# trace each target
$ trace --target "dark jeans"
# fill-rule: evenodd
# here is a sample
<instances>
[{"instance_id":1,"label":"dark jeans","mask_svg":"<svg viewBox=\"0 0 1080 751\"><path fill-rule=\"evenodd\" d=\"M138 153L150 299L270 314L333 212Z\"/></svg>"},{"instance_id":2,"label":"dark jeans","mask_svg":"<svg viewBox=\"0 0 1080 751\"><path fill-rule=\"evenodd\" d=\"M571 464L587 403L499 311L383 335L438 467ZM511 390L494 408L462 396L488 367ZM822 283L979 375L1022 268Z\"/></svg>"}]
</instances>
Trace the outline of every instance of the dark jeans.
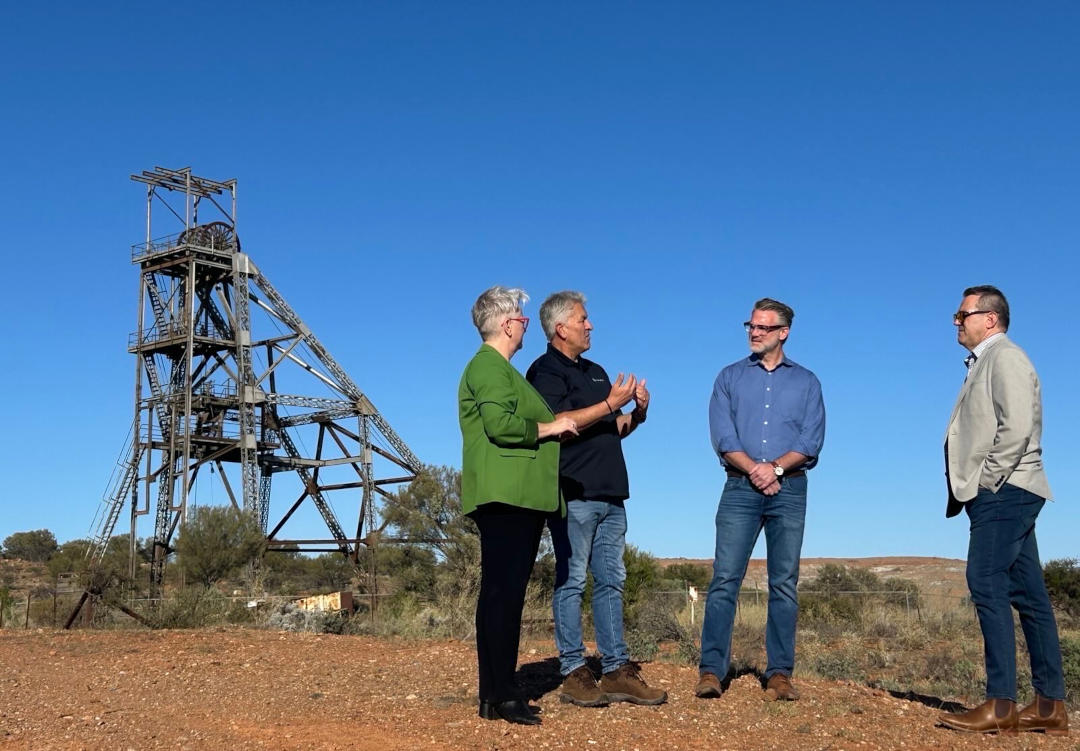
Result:
<instances>
[{"instance_id":1,"label":"dark jeans","mask_svg":"<svg viewBox=\"0 0 1080 751\"><path fill-rule=\"evenodd\" d=\"M806 506L807 477L784 478L779 494L767 496L757 491L747 477L729 477L725 484L716 515L716 544L712 578L706 602L701 644L700 672L711 672L723 681L730 666L732 629L740 590L750 556L762 527L766 533L769 593L766 631L767 677L780 673L790 676L793 670L798 609L797 588Z\"/></svg>"},{"instance_id":2,"label":"dark jeans","mask_svg":"<svg viewBox=\"0 0 1080 751\"><path fill-rule=\"evenodd\" d=\"M996 493L980 488L975 499L964 505L970 521L970 536L967 567L967 582L978 616L983 636L987 678L986 697L1016 700L1016 653L1012 607L1018 612L1030 656L1033 688L1043 697L1059 700L1065 699L1063 668L1056 623L1045 585L1036 542L1035 521L1046 500L1036 495L1007 483Z\"/></svg>"},{"instance_id":3,"label":"dark jeans","mask_svg":"<svg viewBox=\"0 0 1080 751\"><path fill-rule=\"evenodd\" d=\"M545 519L543 512L497 503L480 504L470 515L479 528L481 549L481 582L476 613L476 637L479 672L479 700L497 702L522 698L514 680L520 637L521 617L528 582L537 553Z\"/></svg>"}]
</instances>

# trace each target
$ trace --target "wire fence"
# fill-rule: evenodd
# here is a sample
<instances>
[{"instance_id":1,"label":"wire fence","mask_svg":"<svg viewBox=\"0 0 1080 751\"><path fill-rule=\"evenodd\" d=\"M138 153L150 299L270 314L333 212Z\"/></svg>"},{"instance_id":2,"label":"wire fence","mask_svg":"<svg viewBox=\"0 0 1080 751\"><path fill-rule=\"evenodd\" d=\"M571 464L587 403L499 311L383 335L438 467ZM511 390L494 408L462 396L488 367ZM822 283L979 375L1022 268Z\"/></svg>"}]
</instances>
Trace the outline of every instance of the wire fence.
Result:
<instances>
[{"instance_id":1,"label":"wire fence","mask_svg":"<svg viewBox=\"0 0 1080 751\"><path fill-rule=\"evenodd\" d=\"M848 603L850 612L863 612L875 606L886 608L891 617L915 621L945 613L962 618L969 618L974 622L977 617L969 596L951 593L886 590L823 590L799 589L798 594L801 608L812 608L822 603ZM707 595L706 590L696 590L690 586L680 590L652 590L646 596L659 599L664 603L663 607L673 613L686 613L691 623L700 624L703 617ZM770 592L766 589L742 589L738 594L736 617L740 618L747 609L767 609Z\"/></svg>"},{"instance_id":2,"label":"wire fence","mask_svg":"<svg viewBox=\"0 0 1080 751\"><path fill-rule=\"evenodd\" d=\"M805 589L799 590L800 606L804 610L816 607L821 603L848 603L854 612L863 612L875 606L886 609L890 618L917 621L944 613L975 621L976 613L968 595L887 590L863 590L821 591ZM0 591L0 629L58 628L64 625L82 596L82 589L62 580L54 589L40 587L24 592ZM664 610L688 620L690 624L700 625L705 610L706 590L682 589L649 590L640 596L652 599ZM266 594L260 595L231 594L218 597L234 606L260 610L299 599L301 595ZM76 623L81 626L118 626L132 621L126 616L111 607L94 607L92 602ZM742 618L747 611L767 608L769 596L768 589L743 589L739 592L736 618ZM181 602L179 594L156 598L139 597L123 599L124 605L142 613L151 613ZM355 594L354 601L367 610L371 595ZM534 626L551 619L545 615L528 619ZM391 595L380 593L380 599Z\"/></svg>"},{"instance_id":3,"label":"wire fence","mask_svg":"<svg viewBox=\"0 0 1080 751\"><path fill-rule=\"evenodd\" d=\"M62 628L78 606L80 611L73 625L77 627L101 627L108 628L141 625L110 602L102 603L91 597L79 606L84 593L80 587L62 585L56 588L37 587L31 590L22 592L0 589L0 630L43 628ZM246 609L255 613L265 612L285 603L295 602L309 596L300 594L233 594L229 595L214 593L214 600L238 610ZM186 590L162 597L123 597L118 603L142 615L160 613L171 607L183 607L191 601ZM393 595L389 593L361 593L353 595L357 610L370 612L372 599L382 600Z\"/></svg>"}]
</instances>

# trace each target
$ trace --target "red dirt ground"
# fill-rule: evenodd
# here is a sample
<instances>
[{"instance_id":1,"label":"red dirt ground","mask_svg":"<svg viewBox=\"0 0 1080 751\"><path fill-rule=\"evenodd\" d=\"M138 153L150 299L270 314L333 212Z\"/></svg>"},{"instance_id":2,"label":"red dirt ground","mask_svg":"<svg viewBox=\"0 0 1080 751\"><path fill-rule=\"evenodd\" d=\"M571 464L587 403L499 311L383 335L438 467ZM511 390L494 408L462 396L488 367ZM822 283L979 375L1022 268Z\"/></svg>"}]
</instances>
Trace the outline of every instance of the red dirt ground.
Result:
<instances>
[{"instance_id":1,"label":"red dirt ground","mask_svg":"<svg viewBox=\"0 0 1080 751\"><path fill-rule=\"evenodd\" d=\"M796 703L764 703L757 679L743 675L720 700L702 701L691 695L697 672L690 667L654 662L642 667L646 680L669 690L669 703L658 707L615 706L587 710L558 702L558 673L551 643L537 643L522 656L519 677L542 709L543 726L531 728L481 720L476 715L475 658L471 644L446 641L404 641L368 637L301 634L239 629L210 629L191 631L0 631L0 749L364 749L711 749L1076 749L1078 740L1029 734L1014 738L968 736L935 727L936 709L860 686L828 681L798 681L804 698Z\"/></svg>"}]
</instances>

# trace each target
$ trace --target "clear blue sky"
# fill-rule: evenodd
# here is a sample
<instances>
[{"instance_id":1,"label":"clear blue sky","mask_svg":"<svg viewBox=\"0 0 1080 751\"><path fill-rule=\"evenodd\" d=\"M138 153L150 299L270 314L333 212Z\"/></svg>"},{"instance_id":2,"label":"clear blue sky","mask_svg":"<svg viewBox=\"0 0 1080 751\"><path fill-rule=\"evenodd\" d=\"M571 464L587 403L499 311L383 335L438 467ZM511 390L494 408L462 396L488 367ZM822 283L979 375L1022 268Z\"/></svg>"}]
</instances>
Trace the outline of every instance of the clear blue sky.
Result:
<instances>
[{"instance_id":1,"label":"clear blue sky","mask_svg":"<svg viewBox=\"0 0 1080 751\"><path fill-rule=\"evenodd\" d=\"M950 318L968 284L997 283L1013 304L1012 335L1037 365L1044 387L1046 464L1058 502L1044 509L1038 532L1044 559L1078 555L1080 480L1073 457L1078 439L1076 284L1080 213L1080 5L1070 2L846 3L374 3L146 4L22 3L6 7L0 20L2 284L4 429L0 436L3 482L0 535L47 526L62 540L85 536L132 416L133 362L125 343L135 326L137 279L128 248L143 235L144 190L127 176L158 164L239 182L239 232L247 251L424 462L461 465L455 396L460 370L479 343L467 311L478 293L495 282L528 289L533 317L547 292L570 287L585 291L596 327L590 356L608 369L646 376L654 397L648 423L625 443L631 481L629 541L660 556L710 557L722 472L708 444L706 405L717 370L747 353L742 323L758 296L776 296L797 310L788 353L820 376L829 413L825 449L811 479L804 555L966 555L966 522L944 519L942 434L965 369ZM537 325L513 363L523 371L544 348Z\"/></svg>"}]
</instances>

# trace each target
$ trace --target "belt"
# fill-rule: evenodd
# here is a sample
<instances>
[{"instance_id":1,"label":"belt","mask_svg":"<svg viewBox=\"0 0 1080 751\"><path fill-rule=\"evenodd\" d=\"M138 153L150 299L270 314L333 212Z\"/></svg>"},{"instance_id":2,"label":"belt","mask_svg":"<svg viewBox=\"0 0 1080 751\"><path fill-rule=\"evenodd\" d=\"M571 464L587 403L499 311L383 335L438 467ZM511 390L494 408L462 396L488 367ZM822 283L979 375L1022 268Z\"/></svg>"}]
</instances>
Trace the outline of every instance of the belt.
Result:
<instances>
[{"instance_id":1,"label":"belt","mask_svg":"<svg viewBox=\"0 0 1080 751\"><path fill-rule=\"evenodd\" d=\"M726 474L730 477L749 477L746 473L730 467L725 467ZM805 470L794 470L796 471L785 472L779 479L793 478L805 476Z\"/></svg>"}]
</instances>

